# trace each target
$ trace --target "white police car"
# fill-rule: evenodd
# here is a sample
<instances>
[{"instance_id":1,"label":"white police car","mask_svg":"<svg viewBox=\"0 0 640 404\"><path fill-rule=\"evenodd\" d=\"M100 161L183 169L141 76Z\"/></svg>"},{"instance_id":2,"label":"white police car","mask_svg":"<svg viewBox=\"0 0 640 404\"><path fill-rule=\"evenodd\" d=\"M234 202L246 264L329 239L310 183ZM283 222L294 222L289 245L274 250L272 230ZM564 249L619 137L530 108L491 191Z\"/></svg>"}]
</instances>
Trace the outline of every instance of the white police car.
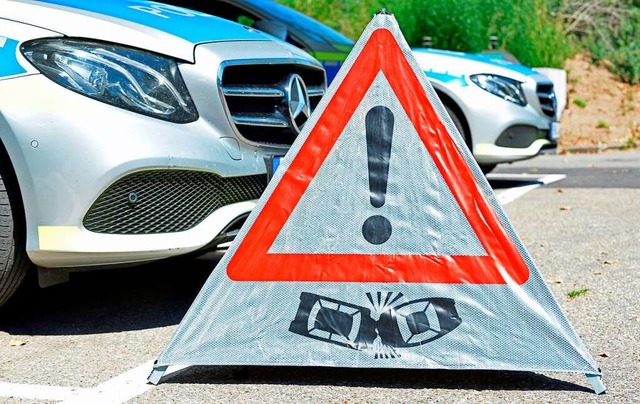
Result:
<instances>
[{"instance_id":1,"label":"white police car","mask_svg":"<svg viewBox=\"0 0 640 404\"><path fill-rule=\"evenodd\" d=\"M414 56L430 81L483 171L489 172L498 164L535 157L543 148L555 148L559 135L557 104L553 82L545 76L523 65L480 55L425 48L414 48ZM249 24L281 38L307 51L321 61L326 70L329 82L335 76L354 44L350 39L309 17L271 0L164 0L169 3L205 12L235 21Z\"/></svg>"},{"instance_id":2,"label":"white police car","mask_svg":"<svg viewBox=\"0 0 640 404\"><path fill-rule=\"evenodd\" d=\"M1 2L0 20L0 306L14 293L32 263L38 267L41 285L64 281L70 269L148 261L201 250L229 240L266 186L270 156L284 154L324 92L327 82L321 65L304 52L253 29L204 14L151 1L128 0L17 0Z\"/></svg>"}]
</instances>

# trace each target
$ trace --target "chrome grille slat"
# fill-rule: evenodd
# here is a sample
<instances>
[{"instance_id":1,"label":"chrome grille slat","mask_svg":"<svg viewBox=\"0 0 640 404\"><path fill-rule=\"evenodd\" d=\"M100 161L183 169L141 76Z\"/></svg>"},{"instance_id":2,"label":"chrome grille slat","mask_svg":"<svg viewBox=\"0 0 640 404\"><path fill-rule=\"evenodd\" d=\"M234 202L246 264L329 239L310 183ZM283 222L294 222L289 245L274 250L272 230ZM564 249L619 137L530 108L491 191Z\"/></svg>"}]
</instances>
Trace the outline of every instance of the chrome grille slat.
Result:
<instances>
[{"instance_id":1,"label":"chrome grille slat","mask_svg":"<svg viewBox=\"0 0 640 404\"><path fill-rule=\"evenodd\" d=\"M270 114L250 113L235 113L232 117L235 124L240 125L249 125L262 127L285 128L290 128L290 125L287 119L279 113Z\"/></svg>"},{"instance_id":2,"label":"chrome grille slat","mask_svg":"<svg viewBox=\"0 0 640 404\"><path fill-rule=\"evenodd\" d=\"M317 86L309 86L308 85L307 90L309 97L321 97L325 94L325 90L323 87Z\"/></svg>"},{"instance_id":3,"label":"chrome grille slat","mask_svg":"<svg viewBox=\"0 0 640 404\"><path fill-rule=\"evenodd\" d=\"M540 106L544 114L550 117L556 117L557 101L555 95L553 84L549 83L548 84L538 84L536 90Z\"/></svg>"},{"instance_id":4,"label":"chrome grille slat","mask_svg":"<svg viewBox=\"0 0 640 404\"><path fill-rule=\"evenodd\" d=\"M298 120L294 126L291 121L290 110L287 99L288 84L293 76L301 78L309 100L309 110L312 111L318 104L326 89L326 83L324 71L318 66L290 61L279 63L252 61L243 62L239 61L223 65L219 83L224 101L231 121L238 135L251 142L268 145L291 145L298 134Z\"/></svg>"},{"instance_id":5,"label":"chrome grille slat","mask_svg":"<svg viewBox=\"0 0 640 404\"><path fill-rule=\"evenodd\" d=\"M281 98L285 96L285 92L277 88L268 87L252 86L245 86L236 85L230 86L223 87L223 93L225 96L244 97L258 97Z\"/></svg>"}]
</instances>

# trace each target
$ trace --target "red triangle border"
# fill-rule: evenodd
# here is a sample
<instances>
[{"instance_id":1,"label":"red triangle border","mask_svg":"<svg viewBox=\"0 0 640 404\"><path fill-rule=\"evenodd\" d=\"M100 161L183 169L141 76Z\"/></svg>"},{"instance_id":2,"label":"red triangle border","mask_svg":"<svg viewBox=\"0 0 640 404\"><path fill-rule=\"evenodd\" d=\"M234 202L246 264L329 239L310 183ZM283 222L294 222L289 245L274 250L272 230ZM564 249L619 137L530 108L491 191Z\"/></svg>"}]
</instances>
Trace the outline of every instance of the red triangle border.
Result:
<instances>
[{"instance_id":1,"label":"red triangle border","mask_svg":"<svg viewBox=\"0 0 640 404\"><path fill-rule=\"evenodd\" d=\"M227 266L227 276L234 281L288 282L366 282L399 283L489 284L525 283L529 277L529 268L479 186L474 176L437 113L393 34L388 29L376 29L372 34L334 94L298 152L235 251ZM374 79L381 70L384 74L454 197L486 252L486 256L445 255L333 254L298 254L268 253L271 246L357 108Z\"/></svg>"}]
</instances>

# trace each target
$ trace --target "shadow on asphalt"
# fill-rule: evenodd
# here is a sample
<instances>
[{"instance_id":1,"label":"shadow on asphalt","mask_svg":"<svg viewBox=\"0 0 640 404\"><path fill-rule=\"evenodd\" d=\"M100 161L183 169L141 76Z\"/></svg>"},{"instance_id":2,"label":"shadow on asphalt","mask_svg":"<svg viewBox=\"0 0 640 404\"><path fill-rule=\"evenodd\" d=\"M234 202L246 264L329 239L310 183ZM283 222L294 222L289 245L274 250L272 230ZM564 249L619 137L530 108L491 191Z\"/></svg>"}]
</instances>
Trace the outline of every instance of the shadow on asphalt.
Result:
<instances>
[{"instance_id":1,"label":"shadow on asphalt","mask_svg":"<svg viewBox=\"0 0 640 404\"><path fill-rule=\"evenodd\" d=\"M15 335L76 335L109 333L154 328L178 324L222 255L217 253L194 259L175 259L134 267L71 274L71 282L45 289L34 288L24 291L0 312L0 330ZM212 367L194 366L163 378L162 384L261 384L314 386L380 387L402 389L418 389L529 390L570 391L592 392L590 388L531 372L502 371L398 369L360 369L315 367L223 366ZM490 185L496 190L541 183L534 180L489 179Z\"/></svg>"},{"instance_id":2,"label":"shadow on asphalt","mask_svg":"<svg viewBox=\"0 0 640 404\"><path fill-rule=\"evenodd\" d=\"M86 272L71 273L71 282L44 289L34 287L24 290L0 311L0 330L14 335L75 335L107 333L146 329L178 324L181 320L222 254L218 252L194 259L179 258L133 267ZM489 183L494 190L498 190L542 183L530 178L489 178Z\"/></svg>"},{"instance_id":3,"label":"shadow on asphalt","mask_svg":"<svg viewBox=\"0 0 640 404\"><path fill-rule=\"evenodd\" d=\"M494 179L488 178L488 181L493 190L497 190L504 189L520 187L531 185L544 185L543 181L539 181L530 179L523 180L511 179Z\"/></svg>"},{"instance_id":4,"label":"shadow on asphalt","mask_svg":"<svg viewBox=\"0 0 640 404\"><path fill-rule=\"evenodd\" d=\"M146 329L178 324L181 320L222 254L218 252L195 259L182 258L162 261L141 266L85 272L72 273L70 282L44 289L35 286L36 279L30 279L31 287L24 290L0 311L0 330L13 335L79 335L117 332ZM531 180L518 180L496 179L490 181L492 188L497 189L538 183Z\"/></svg>"},{"instance_id":5,"label":"shadow on asphalt","mask_svg":"<svg viewBox=\"0 0 640 404\"><path fill-rule=\"evenodd\" d=\"M450 370L400 369L362 369L317 367L225 366L213 367L195 366L167 376L162 380L162 384L252 384L272 384L277 385L371 387L406 389L471 389L479 391L488 390L532 390L593 392L586 387L533 372L507 371Z\"/></svg>"},{"instance_id":6,"label":"shadow on asphalt","mask_svg":"<svg viewBox=\"0 0 640 404\"><path fill-rule=\"evenodd\" d=\"M507 165L502 165L505 167L498 167L495 171L496 174L512 174L516 175L525 173L542 176L552 174L565 174L566 178L556 184L563 188L626 188L635 189L640 188L640 168L634 167L607 167L563 168L554 167L540 168L533 168L511 167ZM494 186L493 181L489 182Z\"/></svg>"},{"instance_id":7,"label":"shadow on asphalt","mask_svg":"<svg viewBox=\"0 0 640 404\"><path fill-rule=\"evenodd\" d=\"M77 335L107 333L146 329L178 324L181 320L221 256L220 252L195 259L172 259L141 266L88 272L72 273L70 282L44 289L33 287L24 290L4 308L0 314L0 330L13 335Z\"/></svg>"}]
</instances>

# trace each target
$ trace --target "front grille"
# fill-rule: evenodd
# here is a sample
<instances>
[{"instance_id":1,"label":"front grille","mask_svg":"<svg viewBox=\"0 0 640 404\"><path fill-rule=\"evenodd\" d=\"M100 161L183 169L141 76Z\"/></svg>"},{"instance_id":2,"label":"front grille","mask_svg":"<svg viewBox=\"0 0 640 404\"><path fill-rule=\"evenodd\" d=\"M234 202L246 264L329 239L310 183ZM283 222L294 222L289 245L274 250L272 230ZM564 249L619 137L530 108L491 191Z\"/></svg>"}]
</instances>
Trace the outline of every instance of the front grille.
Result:
<instances>
[{"instance_id":1,"label":"front grille","mask_svg":"<svg viewBox=\"0 0 640 404\"><path fill-rule=\"evenodd\" d=\"M134 173L118 180L102 193L89 210L83 221L84 227L92 232L114 234L153 234L185 231L195 227L218 208L230 204L259 198L267 185L267 175L258 175L226 178L210 173L182 170L156 170Z\"/></svg>"},{"instance_id":2,"label":"front grille","mask_svg":"<svg viewBox=\"0 0 640 404\"><path fill-rule=\"evenodd\" d=\"M550 117L555 118L556 114L557 104L557 100L555 95L554 88L552 83L545 83L543 84L538 84L536 90L537 94L540 104L542 110L544 114Z\"/></svg>"},{"instance_id":3,"label":"front grille","mask_svg":"<svg viewBox=\"0 0 640 404\"><path fill-rule=\"evenodd\" d=\"M538 139L543 139L547 137L549 132L548 130L540 129L534 126L524 125L513 125L504 130L495 142L496 146L511 148L528 148L532 143Z\"/></svg>"},{"instance_id":4,"label":"front grille","mask_svg":"<svg viewBox=\"0 0 640 404\"><path fill-rule=\"evenodd\" d=\"M324 71L320 68L301 64L287 63L283 64L254 64L228 65L223 67L221 83L223 97L238 133L246 139L257 143L273 145L291 145L298 134L290 121L289 114L289 106L286 99L287 83L292 74L298 74L304 82L309 96L311 110L315 109L325 92L326 87Z\"/></svg>"}]
</instances>

